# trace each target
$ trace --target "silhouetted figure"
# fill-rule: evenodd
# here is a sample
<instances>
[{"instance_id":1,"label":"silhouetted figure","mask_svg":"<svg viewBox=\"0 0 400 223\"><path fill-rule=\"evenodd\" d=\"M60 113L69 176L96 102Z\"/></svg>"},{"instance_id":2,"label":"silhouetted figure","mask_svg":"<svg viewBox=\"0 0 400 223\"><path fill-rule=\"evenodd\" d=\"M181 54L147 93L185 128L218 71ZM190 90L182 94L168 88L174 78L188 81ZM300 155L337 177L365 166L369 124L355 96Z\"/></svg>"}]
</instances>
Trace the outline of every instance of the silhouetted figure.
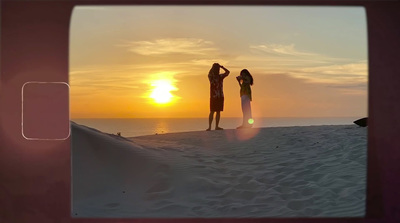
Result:
<instances>
[{"instance_id":1,"label":"silhouetted figure","mask_svg":"<svg viewBox=\"0 0 400 223\"><path fill-rule=\"evenodd\" d=\"M211 126L213 119L215 111L216 113L216 125L215 130L223 130L223 128L219 127L220 116L220 112L223 111L224 104L223 83L224 78L228 76L230 72L229 70L217 63L214 63L208 74L208 78L210 83L210 103L209 126L207 130L207 131L211 130ZM221 74L219 73L221 67L225 72Z\"/></svg>"},{"instance_id":2,"label":"silhouetted figure","mask_svg":"<svg viewBox=\"0 0 400 223\"><path fill-rule=\"evenodd\" d=\"M253 124L254 120L252 118L252 114L250 102L252 101L252 98L251 85L253 85L253 78L252 76L247 69L243 69L240 74L241 75L236 77L240 87L241 104L243 116L243 122L241 126L237 127L238 129L243 128L251 128Z\"/></svg>"}]
</instances>

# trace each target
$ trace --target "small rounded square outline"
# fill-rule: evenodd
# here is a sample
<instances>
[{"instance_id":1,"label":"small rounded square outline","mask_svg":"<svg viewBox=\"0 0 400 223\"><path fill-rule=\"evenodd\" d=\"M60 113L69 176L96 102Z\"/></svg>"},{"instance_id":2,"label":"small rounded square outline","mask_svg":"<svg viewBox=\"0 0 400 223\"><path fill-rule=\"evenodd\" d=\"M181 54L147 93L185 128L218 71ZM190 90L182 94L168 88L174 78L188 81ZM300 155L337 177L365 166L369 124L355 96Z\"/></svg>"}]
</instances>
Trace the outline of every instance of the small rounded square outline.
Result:
<instances>
[{"instance_id":1,"label":"small rounded square outline","mask_svg":"<svg viewBox=\"0 0 400 223\"><path fill-rule=\"evenodd\" d=\"M68 128L68 135L64 138L56 138L52 139L44 138L34 138L26 137L24 134L24 89L25 85L34 83L35 84L65 84L68 88L68 97L69 95L70 87L68 83L64 82L54 82L36 81L28 81L23 84L21 90L21 133L23 137L27 140L36 140L53 141L51 140L60 141L65 140L69 138L71 134L71 126L69 123ZM68 122L70 119L70 114L68 110ZM68 102L68 108L69 106L69 101ZM69 99L69 98L67 99L68 101Z\"/></svg>"}]
</instances>

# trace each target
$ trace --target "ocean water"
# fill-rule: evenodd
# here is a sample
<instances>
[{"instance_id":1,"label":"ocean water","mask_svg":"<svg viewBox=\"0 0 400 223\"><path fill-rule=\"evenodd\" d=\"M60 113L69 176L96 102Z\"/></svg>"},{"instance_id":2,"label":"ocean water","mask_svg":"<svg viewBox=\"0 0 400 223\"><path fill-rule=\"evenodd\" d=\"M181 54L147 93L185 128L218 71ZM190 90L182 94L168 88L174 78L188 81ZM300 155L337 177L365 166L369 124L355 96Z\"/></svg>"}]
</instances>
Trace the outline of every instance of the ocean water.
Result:
<instances>
[{"instance_id":1,"label":"ocean water","mask_svg":"<svg viewBox=\"0 0 400 223\"><path fill-rule=\"evenodd\" d=\"M205 131L208 127L208 118L146 118L142 119L72 119L75 123L80 124L94 128L106 133L117 134L119 131L123 137L131 137L147 135L161 134L178 132L199 131ZM362 117L340 117L296 118L275 118L266 117L262 118L254 118L254 122L253 127L273 127L296 126L328 125L350 125L354 123L352 122ZM242 118L229 118L221 117L220 126L225 129L234 129L242 124ZM215 128L215 119L212 124L212 128Z\"/></svg>"}]
</instances>

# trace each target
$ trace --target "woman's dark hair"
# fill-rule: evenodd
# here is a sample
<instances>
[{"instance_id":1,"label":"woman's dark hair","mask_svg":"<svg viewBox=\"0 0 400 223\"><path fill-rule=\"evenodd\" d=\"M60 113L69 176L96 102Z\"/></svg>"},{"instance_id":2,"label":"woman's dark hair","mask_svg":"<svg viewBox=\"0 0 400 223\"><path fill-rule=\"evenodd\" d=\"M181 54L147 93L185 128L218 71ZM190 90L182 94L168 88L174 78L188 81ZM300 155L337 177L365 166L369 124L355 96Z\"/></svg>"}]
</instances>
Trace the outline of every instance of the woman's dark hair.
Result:
<instances>
[{"instance_id":1,"label":"woman's dark hair","mask_svg":"<svg viewBox=\"0 0 400 223\"><path fill-rule=\"evenodd\" d=\"M246 75L250 77L250 85L253 85L253 78L249 71L247 69L243 69L240 74L241 75Z\"/></svg>"}]
</instances>

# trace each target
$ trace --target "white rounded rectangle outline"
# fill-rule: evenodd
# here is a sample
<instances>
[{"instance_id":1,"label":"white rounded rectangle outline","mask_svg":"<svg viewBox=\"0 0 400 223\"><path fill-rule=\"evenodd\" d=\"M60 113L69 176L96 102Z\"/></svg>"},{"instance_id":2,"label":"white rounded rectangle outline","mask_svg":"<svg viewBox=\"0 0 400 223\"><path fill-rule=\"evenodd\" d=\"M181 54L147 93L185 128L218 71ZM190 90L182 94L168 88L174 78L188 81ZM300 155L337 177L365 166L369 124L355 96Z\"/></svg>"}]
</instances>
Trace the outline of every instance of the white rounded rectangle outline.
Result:
<instances>
[{"instance_id":1,"label":"white rounded rectangle outline","mask_svg":"<svg viewBox=\"0 0 400 223\"><path fill-rule=\"evenodd\" d=\"M68 97L69 95L70 87L68 83L64 82L53 82L35 81L27 81L29 82L25 82L22 86L21 103L22 103L21 110L22 108L21 117L21 133L23 137L27 140L47 140L45 141L52 140L65 140L69 138L71 134L71 126L69 123L68 128L68 135L64 138L56 138L52 139L44 138L30 138L25 136L24 133L24 89L25 85L33 83L36 84L65 84L68 88ZM70 114L68 110L68 122L70 119ZM68 108L69 106L69 100L68 102Z\"/></svg>"}]
</instances>

